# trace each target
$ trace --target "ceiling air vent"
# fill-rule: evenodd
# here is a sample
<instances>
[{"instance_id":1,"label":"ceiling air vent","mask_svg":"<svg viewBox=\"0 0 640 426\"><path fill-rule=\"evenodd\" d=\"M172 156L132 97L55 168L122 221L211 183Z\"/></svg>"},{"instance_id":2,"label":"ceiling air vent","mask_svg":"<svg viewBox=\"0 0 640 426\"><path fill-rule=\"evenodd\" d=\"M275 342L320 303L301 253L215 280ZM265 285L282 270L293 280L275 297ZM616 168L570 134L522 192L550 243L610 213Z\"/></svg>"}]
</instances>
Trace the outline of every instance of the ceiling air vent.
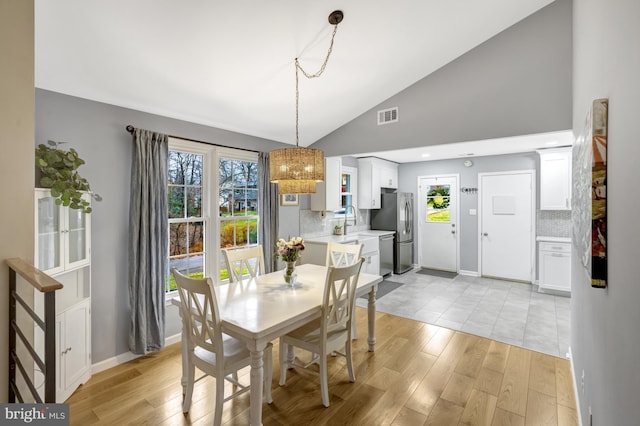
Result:
<instances>
[{"instance_id":1,"label":"ceiling air vent","mask_svg":"<svg viewBox=\"0 0 640 426\"><path fill-rule=\"evenodd\" d=\"M378 111L378 125L382 125L397 122L398 120L398 107L392 108Z\"/></svg>"}]
</instances>

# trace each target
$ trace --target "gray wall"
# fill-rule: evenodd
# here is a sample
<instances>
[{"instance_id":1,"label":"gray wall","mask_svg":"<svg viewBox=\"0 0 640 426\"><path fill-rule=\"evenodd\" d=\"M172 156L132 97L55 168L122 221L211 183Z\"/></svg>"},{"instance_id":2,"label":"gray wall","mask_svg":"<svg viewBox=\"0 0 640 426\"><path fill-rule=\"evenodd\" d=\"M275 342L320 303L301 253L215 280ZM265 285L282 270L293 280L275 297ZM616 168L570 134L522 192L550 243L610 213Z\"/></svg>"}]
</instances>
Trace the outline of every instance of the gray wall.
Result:
<instances>
[{"instance_id":1,"label":"gray wall","mask_svg":"<svg viewBox=\"0 0 640 426\"><path fill-rule=\"evenodd\" d=\"M574 0L574 85L573 128L576 135L582 132L587 112L593 100L605 97L609 98L608 205L608 266L609 280L607 290L592 288L574 248L572 274L572 329L571 346L583 425L588 425L588 406L592 408L594 425L638 425L640 370L638 363L640 348L640 307L640 289L637 264L640 251L640 227L636 221L640 202L640 192L633 190L639 181L637 161L640 156L640 144L638 140L638 104L640 97L640 3L636 0ZM585 371L584 392L580 385L581 371Z\"/></svg>"},{"instance_id":2,"label":"gray wall","mask_svg":"<svg viewBox=\"0 0 640 426\"><path fill-rule=\"evenodd\" d=\"M7 402L8 378L8 314L9 273L3 259L17 257L32 263L34 246L33 202L34 125L34 1L19 0L0 1L0 95L0 149L3 161L0 170L0 176L3 183L0 190L0 196L2 200L0 227L0 349L0 402Z\"/></svg>"},{"instance_id":3,"label":"gray wall","mask_svg":"<svg viewBox=\"0 0 640 426\"><path fill-rule=\"evenodd\" d=\"M473 166L464 168L463 159L442 160L400 164L399 169L399 184L398 191L419 194L417 180L419 176L443 174L460 174L459 188L467 187L478 188L478 173L494 172L535 169L538 177L539 159L537 153L524 153L519 154L479 157L472 158ZM460 270L478 272L478 216L470 216L469 209L478 209L478 194L459 194L460 216L459 220L460 252ZM414 241L414 264L418 261L418 246ZM414 217L419 217L417 201L415 205Z\"/></svg>"},{"instance_id":4,"label":"gray wall","mask_svg":"<svg viewBox=\"0 0 640 426\"><path fill-rule=\"evenodd\" d=\"M285 146L279 143L209 127L38 89L35 95L36 109L35 138L36 144L44 143L48 140L63 141L77 150L86 163L80 170L89 181L93 190L103 196L103 202L95 203L92 216L92 362L96 363L128 351L129 308L127 279L128 251L129 188L131 153L131 135L124 130L127 124L176 136L228 146L255 150L266 151ZM171 306L167 309L166 336L180 333L180 321L175 308ZM32 195L33 181L33 159L28 166L23 165L29 172L28 184ZM33 158L33 141L25 141ZM26 217L32 218L33 207L30 203Z\"/></svg>"},{"instance_id":5,"label":"gray wall","mask_svg":"<svg viewBox=\"0 0 640 426\"><path fill-rule=\"evenodd\" d=\"M325 150L326 155L340 155L396 149L555 131L571 128L572 65L571 0L558 0L499 34L318 141L311 146ZM381 109L399 106L399 123L377 126L376 112Z\"/></svg>"}]
</instances>

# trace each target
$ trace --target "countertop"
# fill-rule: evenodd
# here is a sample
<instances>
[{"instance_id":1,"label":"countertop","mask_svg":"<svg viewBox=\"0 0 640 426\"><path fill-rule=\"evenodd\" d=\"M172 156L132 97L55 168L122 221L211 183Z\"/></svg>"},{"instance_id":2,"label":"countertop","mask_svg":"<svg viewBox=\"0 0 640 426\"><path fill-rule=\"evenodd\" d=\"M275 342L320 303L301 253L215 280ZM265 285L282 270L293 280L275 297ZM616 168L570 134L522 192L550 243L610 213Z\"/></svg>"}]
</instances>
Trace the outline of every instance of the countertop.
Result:
<instances>
[{"instance_id":1,"label":"countertop","mask_svg":"<svg viewBox=\"0 0 640 426\"><path fill-rule=\"evenodd\" d=\"M322 243L326 244L330 241L338 243L344 243L357 241L366 238L378 237L386 235L392 235L396 232L392 231L374 230L366 230L364 231L356 231L347 235L330 235L326 236L306 237L303 236L305 243Z\"/></svg>"},{"instance_id":2,"label":"countertop","mask_svg":"<svg viewBox=\"0 0 640 426\"><path fill-rule=\"evenodd\" d=\"M550 242L567 243L571 243L571 238L569 237L559 237L541 236L537 236L535 241L544 242Z\"/></svg>"}]
</instances>

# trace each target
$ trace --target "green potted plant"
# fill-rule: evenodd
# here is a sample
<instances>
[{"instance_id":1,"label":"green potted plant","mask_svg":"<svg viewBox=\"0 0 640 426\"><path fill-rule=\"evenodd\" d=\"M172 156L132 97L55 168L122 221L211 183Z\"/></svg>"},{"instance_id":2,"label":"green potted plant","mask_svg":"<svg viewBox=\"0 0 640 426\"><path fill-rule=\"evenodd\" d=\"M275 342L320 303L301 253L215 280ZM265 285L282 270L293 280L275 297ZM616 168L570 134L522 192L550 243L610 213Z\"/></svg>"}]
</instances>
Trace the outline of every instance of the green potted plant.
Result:
<instances>
[{"instance_id":1,"label":"green potted plant","mask_svg":"<svg viewBox=\"0 0 640 426\"><path fill-rule=\"evenodd\" d=\"M335 225L334 228L334 234L337 235L341 235L343 234L342 227L341 225Z\"/></svg>"},{"instance_id":2,"label":"green potted plant","mask_svg":"<svg viewBox=\"0 0 640 426\"><path fill-rule=\"evenodd\" d=\"M39 184L44 188L50 188L51 195L55 200L56 205L62 205L81 210L85 213L92 213L90 203L82 198L84 191L97 201L101 201L102 197L91 190L89 182L78 173L77 168L86 163L79 156L76 150L71 147L68 151L60 148L61 143L49 140L47 144L40 144L35 152L36 166L40 173Z\"/></svg>"}]
</instances>

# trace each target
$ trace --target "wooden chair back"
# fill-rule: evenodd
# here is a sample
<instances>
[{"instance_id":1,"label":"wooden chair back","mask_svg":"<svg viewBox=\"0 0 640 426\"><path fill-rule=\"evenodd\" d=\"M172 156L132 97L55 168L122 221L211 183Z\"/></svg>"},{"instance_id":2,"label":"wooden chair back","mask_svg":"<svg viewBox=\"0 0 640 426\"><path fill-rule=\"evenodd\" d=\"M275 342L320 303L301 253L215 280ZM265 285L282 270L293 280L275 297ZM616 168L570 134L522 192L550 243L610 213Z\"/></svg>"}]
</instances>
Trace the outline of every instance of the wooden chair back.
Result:
<instances>
[{"instance_id":1,"label":"wooden chair back","mask_svg":"<svg viewBox=\"0 0 640 426\"><path fill-rule=\"evenodd\" d=\"M264 255L262 245L258 245L253 247L236 249L223 249L223 251L229 275L230 282L234 282L241 281L244 275L247 274L252 278L265 273L265 268Z\"/></svg>"},{"instance_id":2,"label":"wooden chair back","mask_svg":"<svg viewBox=\"0 0 640 426\"><path fill-rule=\"evenodd\" d=\"M362 244L343 244L332 242L330 241L327 246L326 266L332 266L341 267L354 264L358 261L361 255L362 248Z\"/></svg>"}]
</instances>

